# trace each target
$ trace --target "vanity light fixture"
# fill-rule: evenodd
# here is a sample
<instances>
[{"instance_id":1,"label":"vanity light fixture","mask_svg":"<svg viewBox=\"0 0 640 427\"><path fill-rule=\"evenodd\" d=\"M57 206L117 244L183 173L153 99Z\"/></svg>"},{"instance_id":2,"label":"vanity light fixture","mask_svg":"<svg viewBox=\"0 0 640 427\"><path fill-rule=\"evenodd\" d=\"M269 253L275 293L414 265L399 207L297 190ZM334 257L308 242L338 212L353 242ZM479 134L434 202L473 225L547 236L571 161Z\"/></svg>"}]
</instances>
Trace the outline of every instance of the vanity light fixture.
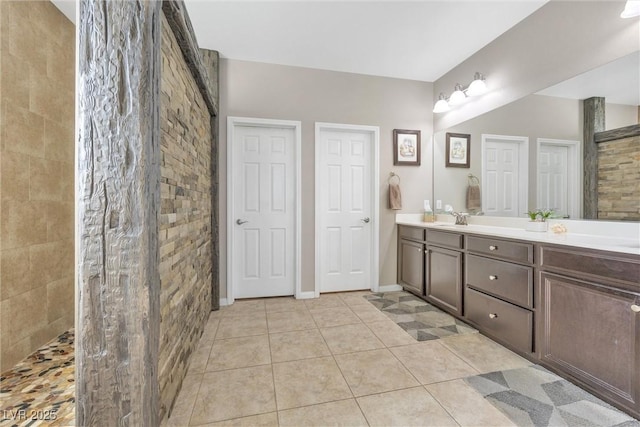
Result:
<instances>
[{"instance_id":1,"label":"vanity light fixture","mask_svg":"<svg viewBox=\"0 0 640 427\"><path fill-rule=\"evenodd\" d=\"M622 18L631 18L635 17L640 16L640 1L636 0L627 0L625 7L623 11L620 16Z\"/></svg>"},{"instance_id":2,"label":"vanity light fixture","mask_svg":"<svg viewBox=\"0 0 640 427\"><path fill-rule=\"evenodd\" d=\"M476 72L473 80L465 90L462 85L458 83L454 86L454 91L448 99L443 93L440 93L438 100L434 106L433 113L443 113L450 110L450 106L454 106L462 104L466 99L468 97L481 95L487 91L487 87L485 81L485 77L481 73Z\"/></svg>"}]
</instances>

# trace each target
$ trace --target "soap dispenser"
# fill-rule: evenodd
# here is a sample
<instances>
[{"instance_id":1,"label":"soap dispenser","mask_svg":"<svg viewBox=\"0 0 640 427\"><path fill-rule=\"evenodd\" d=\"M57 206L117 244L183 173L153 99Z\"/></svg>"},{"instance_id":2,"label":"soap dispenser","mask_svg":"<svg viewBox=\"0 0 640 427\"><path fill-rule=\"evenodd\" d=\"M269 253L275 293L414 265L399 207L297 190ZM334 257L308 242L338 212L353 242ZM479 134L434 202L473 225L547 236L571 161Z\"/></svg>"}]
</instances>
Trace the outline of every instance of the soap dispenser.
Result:
<instances>
[{"instance_id":1,"label":"soap dispenser","mask_svg":"<svg viewBox=\"0 0 640 427\"><path fill-rule=\"evenodd\" d=\"M424 211L423 222L430 223L434 222L435 218L434 219L434 214L430 206L430 201L428 200L424 200Z\"/></svg>"}]
</instances>

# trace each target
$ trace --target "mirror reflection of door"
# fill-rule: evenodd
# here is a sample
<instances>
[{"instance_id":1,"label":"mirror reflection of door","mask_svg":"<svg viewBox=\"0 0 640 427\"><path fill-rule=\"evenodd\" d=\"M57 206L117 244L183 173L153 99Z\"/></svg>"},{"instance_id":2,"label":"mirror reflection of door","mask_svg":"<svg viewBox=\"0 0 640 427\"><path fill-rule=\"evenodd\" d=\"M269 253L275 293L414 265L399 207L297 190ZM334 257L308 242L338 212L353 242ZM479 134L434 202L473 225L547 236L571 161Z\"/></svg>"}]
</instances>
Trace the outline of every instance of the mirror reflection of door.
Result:
<instances>
[{"instance_id":1,"label":"mirror reflection of door","mask_svg":"<svg viewBox=\"0 0 640 427\"><path fill-rule=\"evenodd\" d=\"M578 218L580 202L579 172L578 167L579 162L578 141L571 141L537 138L537 209L553 210L554 217L571 218Z\"/></svg>"},{"instance_id":2,"label":"mirror reflection of door","mask_svg":"<svg viewBox=\"0 0 640 427\"><path fill-rule=\"evenodd\" d=\"M511 217L518 217L527 212L528 192L528 137L497 135L488 135L482 134L482 194L484 194L483 209L485 215Z\"/></svg>"}]
</instances>

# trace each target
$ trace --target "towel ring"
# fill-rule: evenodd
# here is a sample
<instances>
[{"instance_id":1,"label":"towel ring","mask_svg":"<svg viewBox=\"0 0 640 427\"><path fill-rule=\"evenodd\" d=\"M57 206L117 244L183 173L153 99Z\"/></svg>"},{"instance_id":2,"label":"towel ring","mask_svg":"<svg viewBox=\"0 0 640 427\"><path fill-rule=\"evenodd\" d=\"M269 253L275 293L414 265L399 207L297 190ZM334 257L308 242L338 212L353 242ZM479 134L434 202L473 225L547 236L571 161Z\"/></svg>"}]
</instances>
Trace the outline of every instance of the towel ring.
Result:
<instances>
[{"instance_id":1,"label":"towel ring","mask_svg":"<svg viewBox=\"0 0 640 427\"><path fill-rule=\"evenodd\" d=\"M469 184L474 184L474 179L475 181L475 182L478 186L480 184L479 179L474 175L470 173L468 176Z\"/></svg>"},{"instance_id":2,"label":"towel ring","mask_svg":"<svg viewBox=\"0 0 640 427\"><path fill-rule=\"evenodd\" d=\"M400 176L394 173L395 172L390 172L388 180L390 184L395 176L396 179L397 177L398 182L396 183L400 184L401 180L400 181Z\"/></svg>"}]
</instances>

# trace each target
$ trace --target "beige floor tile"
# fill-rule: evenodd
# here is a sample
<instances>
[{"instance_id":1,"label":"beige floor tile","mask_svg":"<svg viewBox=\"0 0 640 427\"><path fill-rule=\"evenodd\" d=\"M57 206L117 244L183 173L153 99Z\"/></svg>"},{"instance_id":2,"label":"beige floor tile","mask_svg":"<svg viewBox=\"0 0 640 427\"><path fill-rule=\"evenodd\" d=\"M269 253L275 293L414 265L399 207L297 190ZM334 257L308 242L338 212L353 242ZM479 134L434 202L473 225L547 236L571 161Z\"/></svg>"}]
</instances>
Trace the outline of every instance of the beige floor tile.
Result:
<instances>
[{"instance_id":1,"label":"beige floor tile","mask_svg":"<svg viewBox=\"0 0 640 427\"><path fill-rule=\"evenodd\" d=\"M269 340L268 335L264 335L245 337L233 338L221 340L216 340L213 344L206 368L206 371L212 371L270 364L271 362Z\"/></svg>"},{"instance_id":2,"label":"beige floor tile","mask_svg":"<svg viewBox=\"0 0 640 427\"><path fill-rule=\"evenodd\" d=\"M179 427L188 425L201 383L202 379L202 374L195 374L193 375L187 375L184 379L178 396L173 406L170 417L163 422L163 426L172 427Z\"/></svg>"},{"instance_id":3,"label":"beige floor tile","mask_svg":"<svg viewBox=\"0 0 640 427\"><path fill-rule=\"evenodd\" d=\"M427 384L461 378L478 374L478 372L461 359L455 354L438 342L439 340L418 343L411 345L391 348L390 350L417 379L422 384Z\"/></svg>"},{"instance_id":4,"label":"beige floor tile","mask_svg":"<svg viewBox=\"0 0 640 427\"><path fill-rule=\"evenodd\" d=\"M204 425L203 427L278 427L278 416L276 412L271 413L258 415L227 420Z\"/></svg>"},{"instance_id":5,"label":"beige floor tile","mask_svg":"<svg viewBox=\"0 0 640 427\"><path fill-rule=\"evenodd\" d=\"M200 341L197 348L190 358L190 362L188 370L188 374L192 374L203 373L205 370L213 343L209 341Z\"/></svg>"},{"instance_id":6,"label":"beige floor tile","mask_svg":"<svg viewBox=\"0 0 640 427\"><path fill-rule=\"evenodd\" d=\"M463 334L444 338L439 341L456 354L481 373L486 373L501 370L513 369L532 365L530 362L519 356L488 338L480 334Z\"/></svg>"},{"instance_id":7,"label":"beige floor tile","mask_svg":"<svg viewBox=\"0 0 640 427\"><path fill-rule=\"evenodd\" d=\"M210 317L207 322L205 326L203 334L200 340L206 342L212 342L215 338L220 320L220 317L216 316L217 317Z\"/></svg>"},{"instance_id":8,"label":"beige floor tile","mask_svg":"<svg viewBox=\"0 0 640 427\"><path fill-rule=\"evenodd\" d=\"M417 344L417 341L413 337L395 323L387 318L386 320L366 323L369 328L384 345L388 347Z\"/></svg>"},{"instance_id":9,"label":"beige floor tile","mask_svg":"<svg viewBox=\"0 0 640 427\"><path fill-rule=\"evenodd\" d=\"M255 314L260 313L265 314L265 299L241 299L239 300L235 300L233 304L228 306L223 307L220 311L222 317L230 317L240 315Z\"/></svg>"},{"instance_id":10,"label":"beige floor tile","mask_svg":"<svg viewBox=\"0 0 640 427\"><path fill-rule=\"evenodd\" d=\"M269 335L272 358L274 363L327 356L332 355L318 329L311 330L284 332Z\"/></svg>"},{"instance_id":11,"label":"beige floor tile","mask_svg":"<svg viewBox=\"0 0 640 427\"><path fill-rule=\"evenodd\" d=\"M515 424L510 420L500 411L490 403L479 393L467 384L462 379L428 385L426 388L435 398L461 426L465 427L478 426L514 426Z\"/></svg>"},{"instance_id":12,"label":"beige floor tile","mask_svg":"<svg viewBox=\"0 0 640 427\"><path fill-rule=\"evenodd\" d=\"M280 426L368 426L368 425L355 399L350 399L310 406L282 411L279 412Z\"/></svg>"},{"instance_id":13,"label":"beige floor tile","mask_svg":"<svg viewBox=\"0 0 640 427\"><path fill-rule=\"evenodd\" d=\"M220 321L216 335L216 340L247 336L262 335L267 333L267 326L266 315L264 314L235 316L227 317L223 317Z\"/></svg>"},{"instance_id":14,"label":"beige floor tile","mask_svg":"<svg viewBox=\"0 0 640 427\"><path fill-rule=\"evenodd\" d=\"M335 294L323 294L318 298L306 299L304 301L308 309L317 309L339 307L344 307L345 305L342 299L339 295L334 293Z\"/></svg>"},{"instance_id":15,"label":"beige floor tile","mask_svg":"<svg viewBox=\"0 0 640 427\"><path fill-rule=\"evenodd\" d=\"M390 321L390 318L368 302L367 305L358 305L350 307L353 312L364 322Z\"/></svg>"},{"instance_id":16,"label":"beige floor tile","mask_svg":"<svg viewBox=\"0 0 640 427\"><path fill-rule=\"evenodd\" d=\"M407 369L386 349L382 349L339 355L335 356L336 361L347 382L355 396L360 396L418 386L419 384Z\"/></svg>"},{"instance_id":17,"label":"beige floor tile","mask_svg":"<svg viewBox=\"0 0 640 427\"><path fill-rule=\"evenodd\" d=\"M332 357L323 357L321 358L300 360L273 364L273 370L277 400L278 410L288 409L350 398L353 396L336 363Z\"/></svg>"},{"instance_id":18,"label":"beige floor tile","mask_svg":"<svg viewBox=\"0 0 640 427\"><path fill-rule=\"evenodd\" d=\"M383 426L387 427L396 426L457 426L457 424L428 392L422 387L418 387L357 398L357 400L370 426Z\"/></svg>"},{"instance_id":19,"label":"beige floor tile","mask_svg":"<svg viewBox=\"0 0 640 427\"><path fill-rule=\"evenodd\" d=\"M384 348L384 344L374 335L366 325L360 324L345 325L329 328L322 328L320 331L330 349L333 354L337 354L369 350L380 348Z\"/></svg>"},{"instance_id":20,"label":"beige floor tile","mask_svg":"<svg viewBox=\"0 0 640 427\"><path fill-rule=\"evenodd\" d=\"M321 328L352 324L361 323L361 320L347 307L333 307L335 308L317 309L311 309L310 312L317 326Z\"/></svg>"},{"instance_id":21,"label":"beige floor tile","mask_svg":"<svg viewBox=\"0 0 640 427\"><path fill-rule=\"evenodd\" d=\"M317 327L310 313L306 310L295 311L271 312L267 313L267 320L269 333L274 333L290 331L313 329Z\"/></svg>"},{"instance_id":22,"label":"beige floor tile","mask_svg":"<svg viewBox=\"0 0 640 427\"><path fill-rule=\"evenodd\" d=\"M292 298L294 297L279 297L277 298L270 298L265 300L265 308L267 313L272 313L286 311L295 311L299 310L306 311L307 309L306 305L303 300Z\"/></svg>"},{"instance_id":23,"label":"beige floor tile","mask_svg":"<svg viewBox=\"0 0 640 427\"><path fill-rule=\"evenodd\" d=\"M276 409L272 371L271 365L253 367L205 373L196 400L191 419L191 425L196 425L237 418L264 413L274 412Z\"/></svg>"}]
</instances>

